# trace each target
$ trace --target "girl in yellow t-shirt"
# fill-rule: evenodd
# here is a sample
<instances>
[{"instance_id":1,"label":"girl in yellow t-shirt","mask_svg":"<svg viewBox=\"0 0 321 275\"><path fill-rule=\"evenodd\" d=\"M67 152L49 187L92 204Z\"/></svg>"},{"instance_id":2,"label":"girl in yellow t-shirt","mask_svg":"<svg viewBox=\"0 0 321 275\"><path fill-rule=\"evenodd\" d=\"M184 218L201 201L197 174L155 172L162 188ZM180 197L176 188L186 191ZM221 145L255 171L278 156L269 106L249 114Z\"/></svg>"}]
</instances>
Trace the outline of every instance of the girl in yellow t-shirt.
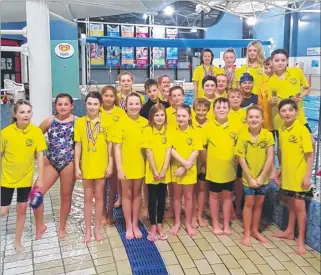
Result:
<instances>
[{"instance_id":1,"label":"girl in yellow t-shirt","mask_svg":"<svg viewBox=\"0 0 321 275\"><path fill-rule=\"evenodd\" d=\"M118 75L118 79L120 87L120 91L117 94L117 95L119 99L119 104L122 109L125 109L125 105L126 99L128 95L134 92L133 87L134 82L134 78L132 74L129 72L123 72ZM142 103L145 103L145 99L143 95L139 94L140 97L142 101Z\"/></svg>"},{"instance_id":2,"label":"girl in yellow t-shirt","mask_svg":"<svg viewBox=\"0 0 321 275\"><path fill-rule=\"evenodd\" d=\"M246 58L246 64L242 65L238 70L237 84L239 82L241 77L244 73L248 73L253 76L254 80L254 84L253 93L257 95L263 81L264 70L263 65L265 59L264 56L264 51L262 45L259 41L253 41L248 45L247 49Z\"/></svg>"},{"instance_id":3,"label":"girl in yellow t-shirt","mask_svg":"<svg viewBox=\"0 0 321 275\"><path fill-rule=\"evenodd\" d=\"M191 236L195 236L196 232L192 225L193 203L193 192L194 186L197 182L197 174L196 159L202 149L202 142L200 133L192 127L192 119L190 106L182 105L177 110L176 116L178 127L172 132L173 147L171 153L174 160L171 165L172 179L174 190L174 209L175 223L171 230L172 234L176 235L180 228L181 222L182 195L184 194L185 208L185 213L186 217L185 226L187 233Z\"/></svg>"},{"instance_id":4,"label":"girl in yellow t-shirt","mask_svg":"<svg viewBox=\"0 0 321 275\"><path fill-rule=\"evenodd\" d=\"M171 80L169 76L165 74L160 76L159 76L157 80L157 87L158 85L160 99L164 101L169 103L170 105L169 94Z\"/></svg>"},{"instance_id":5,"label":"girl in yellow t-shirt","mask_svg":"<svg viewBox=\"0 0 321 275\"><path fill-rule=\"evenodd\" d=\"M151 108L149 118L149 126L144 129L143 134L143 148L145 148L147 157L146 168L145 182L148 188L149 199L148 206L149 217L151 225L147 239L151 241L156 241L157 239L166 240L167 236L163 231L162 226L165 208L165 203L167 184L171 182L171 176L169 167L171 155L171 149L172 145L169 132L167 129L165 107L161 104L156 104Z\"/></svg>"},{"instance_id":6,"label":"girl in yellow t-shirt","mask_svg":"<svg viewBox=\"0 0 321 275\"><path fill-rule=\"evenodd\" d=\"M106 116L107 126L107 130L110 134L111 138L114 129L119 125L121 118L126 115L125 111L119 107L119 101L115 87L111 86L106 86L102 88L101 93L103 102L101 110L103 115ZM121 186L119 182L120 187L118 190L118 201L114 204L116 196L117 186L118 182L116 165L114 162L113 168L113 172L109 179L109 195L108 208L110 210L106 214L106 210L104 206L102 223L104 225L111 226L114 224L113 215L113 210L112 212L113 207L121 207ZM106 207L106 196L104 196L104 205Z\"/></svg>"},{"instance_id":7,"label":"girl in yellow t-shirt","mask_svg":"<svg viewBox=\"0 0 321 275\"><path fill-rule=\"evenodd\" d=\"M14 244L17 252L21 251L22 247L21 243L21 239L24 228L26 216L28 198L33 182L35 154L36 154L38 163L38 187L43 186L43 178L44 164L43 151L47 149L45 140L42 132L40 128L30 123L32 112L32 107L29 102L21 99L14 105L13 112L13 123L1 130L1 209L1 217L7 215L15 189L17 189L17 198L16 211L17 213L15 239Z\"/></svg>"},{"instance_id":8,"label":"girl in yellow t-shirt","mask_svg":"<svg viewBox=\"0 0 321 275\"><path fill-rule=\"evenodd\" d=\"M204 91L202 87L202 81L204 77L208 75L215 76L217 73L218 68L212 65L213 60L214 56L213 52L209 49L204 49L201 54L200 61L200 65L195 68L193 74L192 80L194 84L194 89L195 97L203 97L204 95Z\"/></svg>"},{"instance_id":9,"label":"girl in yellow t-shirt","mask_svg":"<svg viewBox=\"0 0 321 275\"><path fill-rule=\"evenodd\" d=\"M183 104L184 96L184 91L182 87L178 86L173 86L175 87L170 88L169 94L170 94L169 98L172 105L168 108L166 109L167 123L167 127L170 129L176 129L177 125L176 116L177 109ZM170 200L169 203L169 208L165 215L168 218L173 218L174 214L174 196L173 185L169 183L168 187Z\"/></svg>"},{"instance_id":10,"label":"girl in yellow t-shirt","mask_svg":"<svg viewBox=\"0 0 321 275\"><path fill-rule=\"evenodd\" d=\"M100 232L100 228L104 201L105 187L106 178L109 178L113 170L113 166L112 145L109 134L105 116L101 114L100 108L102 101L102 95L98 92L89 92L85 100L86 115L76 120L74 133L75 147L75 175L77 179L81 179L84 187L84 208L85 230L85 243L90 242L91 238L91 226L92 204L93 196L95 199L95 240L100 242L104 239Z\"/></svg>"},{"instance_id":11,"label":"girl in yellow t-shirt","mask_svg":"<svg viewBox=\"0 0 321 275\"><path fill-rule=\"evenodd\" d=\"M126 104L127 116L124 116L113 135L113 140L115 152L115 156L117 168L118 178L121 182L122 186L122 203L126 226L126 239L130 240L136 238L141 238L142 234L138 226L139 216L141 205L141 190L143 179L145 175L145 162L144 157L141 151L143 136L143 129L148 125L148 121L139 115L142 105L141 97L136 93L132 93L126 97Z\"/></svg>"}]
</instances>

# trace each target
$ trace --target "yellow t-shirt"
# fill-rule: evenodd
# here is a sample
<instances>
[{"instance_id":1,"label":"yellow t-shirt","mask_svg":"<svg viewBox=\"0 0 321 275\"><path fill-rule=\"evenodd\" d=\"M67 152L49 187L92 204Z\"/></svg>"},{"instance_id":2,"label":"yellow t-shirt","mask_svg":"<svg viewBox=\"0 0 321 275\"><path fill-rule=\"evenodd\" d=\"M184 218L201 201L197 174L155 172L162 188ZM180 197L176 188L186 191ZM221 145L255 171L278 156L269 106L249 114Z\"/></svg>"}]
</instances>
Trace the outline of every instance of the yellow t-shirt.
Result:
<instances>
[{"instance_id":1,"label":"yellow t-shirt","mask_svg":"<svg viewBox=\"0 0 321 275\"><path fill-rule=\"evenodd\" d=\"M143 141L142 148L150 149L152 151L157 171L159 172L162 170L164 163L167 150L172 147L169 130L164 128L164 127L159 131L155 128L148 126L143 130ZM148 160L146 160L146 165L145 184L155 184L164 183L166 184L171 182L171 171L169 165L167 171L165 178L159 181L155 181Z\"/></svg>"},{"instance_id":2,"label":"yellow t-shirt","mask_svg":"<svg viewBox=\"0 0 321 275\"><path fill-rule=\"evenodd\" d=\"M205 78L204 67L207 75L210 69L212 70L212 75L214 76L218 73L216 72L218 68L215 66L209 66L205 67L202 65L198 65L200 66L195 67L193 74L192 80L193 82L197 82L198 91L196 96L199 97L204 97L204 91L202 87L202 80Z\"/></svg>"},{"instance_id":3,"label":"yellow t-shirt","mask_svg":"<svg viewBox=\"0 0 321 275\"><path fill-rule=\"evenodd\" d=\"M237 77L236 81L238 86L241 76L245 73L249 73L254 79L254 83L252 93L257 95L260 89L263 82L263 78L264 72L263 67L262 67L258 65L254 67L250 66L249 67L244 64L238 70Z\"/></svg>"},{"instance_id":4,"label":"yellow t-shirt","mask_svg":"<svg viewBox=\"0 0 321 275\"><path fill-rule=\"evenodd\" d=\"M126 179L142 179L145 175L145 162L144 157L142 153L143 129L148 125L148 120L140 116L135 120L134 120L127 116L124 116L121 120L115 131L114 131L112 140L114 143L121 144L121 158L123 171L125 175Z\"/></svg>"},{"instance_id":5,"label":"yellow t-shirt","mask_svg":"<svg viewBox=\"0 0 321 275\"><path fill-rule=\"evenodd\" d=\"M281 154L281 176L282 182L281 189L299 192L307 191L302 189L302 183L303 179L306 174L307 170L307 164L305 158L305 154L313 152L313 148L310 134L306 127L297 120L289 127L283 126L279 131L279 143Z\"/></svg>"},{"instance_id":6,"label":"yellow t-shirt","mask_svg":"<svg viewBox=\"0 0 321 275\"><path fill-rule=\"evenodd\" d=\"M124 110L117 106L114 106L111 110L107 112L101 106L101 111L102 115L106 117L106 119L107 131L109 132L109 136L112 137L112 132L119 123L119 122L123 116L124 117L126 114Z\"/></svg>"},{"instance_id":7,"label":"yellow t-shirt","mask_svg":"<svg viewBox=\"0 0 321 275\"><path fill-rule=\"evenodd\" d=\"M267 102L268 100L268 81L270 77L269 77L265 74L264 73L262 85L259 91L258 98L258 105L262 107L263 111L264 122L263 125L264 128L269 130L273 130L272 121L272 110L271 105Z\"/></svg>"},{"instance_id":8,"label":"yellow t-shirt","mask_svg":"<svg viewBox=\"0 0 321 275\"><path fill-rule=\"evenodd\" d=\"M229 81L228 88L236 88L237 86L237 81L240 77L239 76L239 68L234 68L234 76L232 81ZM217 68L215 72L216 72L216 75L223 74L227 75L225 69L225 67L220 67L222 68Z\"/></svg>"},{"instance_id":9,"label":"yellow t-shirt","mask_svg":"<svg viewBox=\"0 0 321 275\"><path fill-rule=\"evenodd\" d=\"M17 127L16 123L14 123L1 130L1 147L2 163L1 186L9 188L21 188L33 186L34 165L35 159L35 153L43 151L47 149L45 139L40 128L32 124L30 124L23 130Z\"/></svg>"},{"instance_id":10,"label":"yellow t-shirt","mask_svg":"<svg viewBox=\"0 0 321 275\"><path fill-rule=\"evenodd\" d=\"M236 168L237 164L235 160L235 156L234 152L237 139L238 131L235 127L228 122L223 125L214 120L213 122L209 122L204 128L203 135L203 144L205 148L207 145L206 179L212 182L224 184L236 180Z\"/></svg>"},{"instance_id":11,"label":"yellow t-shirt","mask_svg":"<svg viewBox=\"0 0 321 275\"><path fill-rule=\"evenodd\" d=\"M198 130L193 129L192 127L188 127L184 132L178 128L171 132L172 137L171 137L173 144L173 148L183 159L187 160L192 153L192 152L197 150L200 151L202 150L202 146L201 135ZM172 178L172 182L179 184L185 185L194 184L197 182L197 168L196 163L189 169L180 177L175 176L175 172L178 168L182 166L178 161L172 158L171 167Z\"/></svg>"},{"instance_id":12,"label":"yellow t-shirt","mask_svg":"<svg viewBox=\"0 0 321 275\"><path fill-rule=\"evenodd\" d=\"M87 115L80 118L75 121L74 137L74 141L81 143L81 170L83 179L99 179L105 177L105 173L107 169L109 160L108 157L108 144L111 140L110 134L107 129L108 129L107 121L105 115L100 115L100 125L98 128L98 121L94 124ZM95 126L97 130L93 133L93 138L96 139L95 144L90 141L87 136L87 127L88 123L91 130L94 131Z\"/></svg>"},{"instance_id":13,"label":"yellow t-shirt","mask_svg":"<svg viewBox=\"0 0 321 275\"><path fill-rule=\"evenodd\" d=\"M238 129L238 132L242 131L247 124L246 119L246 110L242 108L241 108L237 110L230 109L228 116L228 120L230 124L231 125L235 126L236 129Z\"/></svg>"},{"instance_id":14,"label":"yellow t-shirt","mask_svg":"<svg viewBox=\"0 0 321 275\"><path fill-rule=\"evenodd\" d=\"M309 84L304 75L303 71L299 68L287 68L285 74L285 79L280 79L276 74L272 75L268 81L268 99L271 99L273 92L276 92L278 99L278 104L282 99L287 99L292 96L296 96L297 94L301 93L301 88L309 88ZM277 130L283 126L284 122L280 116L278 110L277 104L272 107L272 111L273 129ZM300 123L305 124L307 123L303 107L303 101L298 103L298 111L299 111L297 119L298 119Z\"/></svg>"},{"instance_id":15,"label":"yellow t-shirt","mask_svg":"<svg viewBox=\"0 0 321 275\"><path fill-rule=\"evenodd\" d=\"M176 110L176 109L171 106L168 108L166 108L167 123L167 127L171 129L175 129L177 127Z\"/></svg>"},{"instance_id":16,"label":"yellow t-shirt","mask_svg":"<svg viewBox=\"0 0 321 275\"><path fill-rule=\"evenodd\" d=\"M271 132L267 130L262 128L260 132L256 142L254 142L249 132L249 129L247 128L239 135L235 151L235 155L241 158L244 158L247 164L249 169L250 175L253 179L257 178L263 170L267 159L267 151L269 147L274 145L274 141L273 136ZM246 178L242 176L243 185L248 187L249 185ZM267 174L262 184L269 184L269 177Z\"/></svg>"}]
</instances>

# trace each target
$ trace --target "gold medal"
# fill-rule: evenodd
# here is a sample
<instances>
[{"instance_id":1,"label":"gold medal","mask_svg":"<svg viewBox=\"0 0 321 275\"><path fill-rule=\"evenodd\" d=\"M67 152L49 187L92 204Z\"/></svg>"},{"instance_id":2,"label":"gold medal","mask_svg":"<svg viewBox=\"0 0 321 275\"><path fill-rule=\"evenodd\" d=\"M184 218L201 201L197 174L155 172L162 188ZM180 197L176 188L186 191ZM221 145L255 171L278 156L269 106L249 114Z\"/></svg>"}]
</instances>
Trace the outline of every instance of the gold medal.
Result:
<instances>
[{"instance_id":1,"label":"gold medal","mask_svg":"<svg viewBox=\"0 0 321 275\"><path fill-rule=\"evenodd\" d=\"M87 147L88 152L93 151L91 152L96 152L96 148L95 145L98 138L100 131L101 117L99 114L99 118L98 120L95 124L92 130L91 127L91 123L90 121L86 121L86 130L88 142L88 149ZM91 149L90 146L90 142L93 146ZM95 134L96 132L96 136Z\"/></svg>"}]
</instances>

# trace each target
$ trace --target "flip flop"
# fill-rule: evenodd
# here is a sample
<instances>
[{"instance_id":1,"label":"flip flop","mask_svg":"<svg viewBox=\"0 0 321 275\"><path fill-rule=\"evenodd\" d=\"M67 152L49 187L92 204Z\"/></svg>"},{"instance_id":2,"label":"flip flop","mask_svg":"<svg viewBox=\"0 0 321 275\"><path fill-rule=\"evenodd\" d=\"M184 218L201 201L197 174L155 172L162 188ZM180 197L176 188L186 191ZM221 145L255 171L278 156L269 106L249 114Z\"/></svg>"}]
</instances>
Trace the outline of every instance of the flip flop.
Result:
<instances>
[{"instance_id":1,"label":"flip flop","mask_svg":"<svg viewBox=\"0 0 321 275\"><path fill-rule=\"evenodd\" d=\"M158 238L157 234L151 234L149 233L147 237L148 240L152 242L154 242L158 240Z\"/></svg>"},{"instance_id":2,"label":"flip flop","mask_svg":"<svg viewBox=\"0 0 321 275\"><path fill-rule=\"evenodd\" d=\"M168 235L165 233L161 233L163 234L158 235L158 239L164 241L168 239Z\"/></svg>"}]
</instances>

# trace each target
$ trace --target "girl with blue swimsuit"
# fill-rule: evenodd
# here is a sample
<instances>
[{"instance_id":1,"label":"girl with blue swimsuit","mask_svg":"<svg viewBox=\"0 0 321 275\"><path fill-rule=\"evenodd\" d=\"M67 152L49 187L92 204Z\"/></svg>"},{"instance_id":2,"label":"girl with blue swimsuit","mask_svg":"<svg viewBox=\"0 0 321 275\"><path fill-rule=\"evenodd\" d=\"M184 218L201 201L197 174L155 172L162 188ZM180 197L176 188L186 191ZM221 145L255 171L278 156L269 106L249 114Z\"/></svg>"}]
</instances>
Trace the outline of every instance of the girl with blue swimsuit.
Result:
<instances>
[{"instance_id":1,"label":"girl with blue swimsuit","mask_svg":"<svg viewBox=\"0 0 321 275\"><path fill-rule=\"evenodd\" d=\"M48 134L48 153L45 159L44 175L43 184L39 186L40 191L44 196L48 191L56 182L60 177L60 194L61 198L60 215L60 222L58 234L59 238L63 238L67 235L66 228L66 224L71 208L72 194L75 182L74 167L74 125L76 117L72 114L73 106L73 99L69 94L63 93L56 96L55 103L56 115L45 119L39 126L43 132ZM36 226L36 239L40 239L45 232L47 228L44 222L44 205L42 205L34 211Z\"/></svg>"}]
</instances>

